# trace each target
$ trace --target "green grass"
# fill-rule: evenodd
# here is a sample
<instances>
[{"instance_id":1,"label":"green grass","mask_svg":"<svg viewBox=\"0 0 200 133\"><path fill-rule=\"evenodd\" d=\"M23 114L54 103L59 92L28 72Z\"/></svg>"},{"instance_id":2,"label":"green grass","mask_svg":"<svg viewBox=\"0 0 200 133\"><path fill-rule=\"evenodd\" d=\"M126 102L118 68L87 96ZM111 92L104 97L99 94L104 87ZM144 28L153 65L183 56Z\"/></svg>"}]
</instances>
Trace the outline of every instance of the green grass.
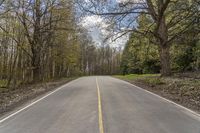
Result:
<instances>
[{"instance_id":1,"label":"green grass","mask_svg":"<svg viewBox=\"0 0 200 133\"><path fill-rule=\"evenodd\" d=\"M161 75L159 74L131 74L127 75L124 75L126 76L120 75L116 75L112 76L114 77L126 80L132 80L141 79L153 77L158 77Z\"/></svg>"},{"instance_id":2,"label":"green grass","mask_svg":"<svg viewBox=\"0 0 200 133\"><path fill-rule=\"evenodd\" d=\"M131 74L127 75L124 75L126 76L120 75L116 75L112 77L118 78L123 80L132 81L136 81L140 80L141 83L141 81L151 85L158 85L165 84L165 83L161 77L160 79L160 74Z\"/></svg>"}]
</instances>

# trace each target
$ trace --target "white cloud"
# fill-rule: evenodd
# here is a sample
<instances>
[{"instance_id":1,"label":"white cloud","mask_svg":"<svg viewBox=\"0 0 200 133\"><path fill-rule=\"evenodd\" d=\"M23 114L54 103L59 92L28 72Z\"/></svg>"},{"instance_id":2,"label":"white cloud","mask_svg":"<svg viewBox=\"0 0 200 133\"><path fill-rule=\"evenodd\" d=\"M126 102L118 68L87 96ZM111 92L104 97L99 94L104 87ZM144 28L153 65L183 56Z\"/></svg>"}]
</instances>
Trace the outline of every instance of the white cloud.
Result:
<instances>
[{"instance_id":1,"label":"white cloud","mask_svg":"<svg viewBox=\"0 0 200 133\"><path fill-rule=\"evenodd\" d=\"M143 0L116 0L117 3L123 3L130 2L143 3L145 1Z\"/></svg>"},{"instance_id":2,"label":"white cloud","mask_svg":"<svg viewBox=\"0 0 200 133\"><path fill-rule=\"evenodd\" d=\"M105 20L100 16L94 15L90 15L92 16L87 16L82 19L81 24L84 27L89 31L91 36L92 36L94 42L96 42L98 44L104 43L103 42L107 36L111 35L112 33L113 35L112 31L110 31L108 30L109 26L109 24L107 24ZM121 34L117 34L117 35L112 36L112 38L109 38L105 43L109 44L112 47L123 47L125 43L126 43L128 39L128 35L123 36L117 39L116 38Z\"/></svg>"},{"instance_id":3,"label":"white cloud","mask_svg":"<svg viewBox=\"0 0 200 133\"><path fill-rule=\"evenodd\" d=\"M103 24L104 24L104 23L103 19L99 16L95 15L90 15L92 16L87 16L83 18L81 22L84 27L89 27L87 28L95 26L99 26Z\"/></svg>"}]
</instances>

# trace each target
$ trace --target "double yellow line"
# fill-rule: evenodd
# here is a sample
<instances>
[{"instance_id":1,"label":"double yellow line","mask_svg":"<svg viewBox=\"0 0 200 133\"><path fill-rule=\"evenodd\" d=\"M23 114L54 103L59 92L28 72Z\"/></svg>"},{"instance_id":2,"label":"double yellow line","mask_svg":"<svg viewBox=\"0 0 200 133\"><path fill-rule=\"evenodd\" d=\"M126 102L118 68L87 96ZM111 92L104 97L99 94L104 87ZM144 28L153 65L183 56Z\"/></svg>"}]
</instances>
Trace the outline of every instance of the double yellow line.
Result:
<instances>
[{"instance_id":1,"label":"double yellow line","mask_svg":"<svg viewBox=\"0 0 200 133\"><path fill-rule=\"evenodd\" d=\"M104 133L103 121L102 112L102 108L101 97L100 90L97 78L96 76L96 84L97 88L98 102L98 110L99 124L99 131L100 133Z\"/></svg>"}]
</instances>

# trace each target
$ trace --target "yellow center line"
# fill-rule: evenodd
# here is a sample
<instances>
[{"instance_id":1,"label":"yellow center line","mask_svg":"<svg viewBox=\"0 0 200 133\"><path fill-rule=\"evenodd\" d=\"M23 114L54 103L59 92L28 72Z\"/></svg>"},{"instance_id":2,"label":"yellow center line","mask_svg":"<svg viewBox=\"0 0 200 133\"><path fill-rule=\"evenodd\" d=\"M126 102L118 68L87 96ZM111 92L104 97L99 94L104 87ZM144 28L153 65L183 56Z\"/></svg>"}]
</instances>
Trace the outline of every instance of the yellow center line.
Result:
<instances>
[{"instance_id":1,"label":"yellow center line","mask_svg":"<svg viewBox=\"0 0 200 133\"><path fill-rule=\"evenodd\" d=\"M97 76L96 78L96 84L97 88L98 102L98 108L99 122L99 131L100 133L104 133L103 121L102 114L102 109L101 98L100 89L98 83Z\"/></svg>"}]
</instances>

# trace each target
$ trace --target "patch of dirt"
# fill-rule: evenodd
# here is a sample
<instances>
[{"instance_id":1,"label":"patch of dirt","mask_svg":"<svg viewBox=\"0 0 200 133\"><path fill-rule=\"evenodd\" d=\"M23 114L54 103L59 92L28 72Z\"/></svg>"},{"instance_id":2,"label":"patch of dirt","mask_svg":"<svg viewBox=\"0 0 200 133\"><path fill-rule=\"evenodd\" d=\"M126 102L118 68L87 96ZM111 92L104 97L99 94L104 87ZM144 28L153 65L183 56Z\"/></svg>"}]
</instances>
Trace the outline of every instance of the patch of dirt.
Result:
<instances>
[{"instance_id":1,"label":"patch of dirt","mask_svg":"<svg viewBox=\"0 0 200 133\"><path fill-rule=\"evenodd\" d=\"M44 94L55 89L60 86L74 79L75 78L71 78L69 79L64 79L56 81L44 83L31 84L22 86L14 89L7 89L3 88L0 92L0 116L4 115L6 112L11 111L30 100L34 99L35 98L40 95Z\"/></svg>"},{"instance_id":2,"label":"patch of dirt","mask_svg":"<svg viewBox=\"0 0 200 133\"><path fill-rule=\"evenodd\" d=\"M160 80L164 83L160 84L154 84L147 82L148 80L143 79L139 79L131 81L129 80L128 82L132 83L142 88L157 94L168 99L173 101L184 106L193 110L197 112L200 112L200 80L197 78L199 75L197 77L193 78L192 78L191 74L189 78L187 74L187 77L182 76L180 77L176 76L164 78L160 78Z\"/></svg>"},{"instance_id":3,"label":"patch of dirt","mask_svg":"<svg viewBox=\"0 0 200 133\"><path fill-rule=\"evenodd\" d=\"M200 79L200 71L195 71L197 72L188 72L180 73L176 73L172 76L174 77L183 79L182 78L198 79Z\"/></svg>"}]
</instances>

